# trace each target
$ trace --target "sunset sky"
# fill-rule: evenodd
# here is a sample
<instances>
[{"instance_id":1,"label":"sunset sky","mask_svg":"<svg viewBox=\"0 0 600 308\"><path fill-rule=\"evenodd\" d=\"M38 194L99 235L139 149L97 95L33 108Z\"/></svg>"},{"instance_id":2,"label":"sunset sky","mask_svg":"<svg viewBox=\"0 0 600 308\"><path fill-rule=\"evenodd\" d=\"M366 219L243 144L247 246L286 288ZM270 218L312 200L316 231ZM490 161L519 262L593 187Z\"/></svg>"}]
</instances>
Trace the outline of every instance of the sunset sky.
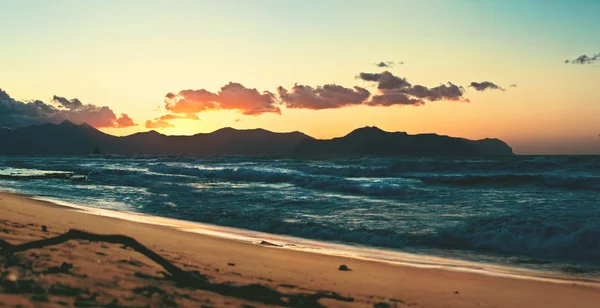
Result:
<instances>
[{"instance_id":1,"label":"sunset sky","mask_svg":"<svg viewBox=\"0 0 600 308\"><path fill-rule=\"evenodd\" d=\"M0 0L0 89L0 126L17 127L23 123L54 122L67 118L79 121L90 118L102 131L119 136L154 129L166 134L190 134L213 131L222 127L263 128L275 131L301 131L319 139L341 136L358 127L375 125L385 130L413 133L434 133L471 138L496 137L508 142L518 154L600 153L600 55L600 1L466 1L435 0L415 1L148 1L66 1Z\"/></svg>"}]
</instances>

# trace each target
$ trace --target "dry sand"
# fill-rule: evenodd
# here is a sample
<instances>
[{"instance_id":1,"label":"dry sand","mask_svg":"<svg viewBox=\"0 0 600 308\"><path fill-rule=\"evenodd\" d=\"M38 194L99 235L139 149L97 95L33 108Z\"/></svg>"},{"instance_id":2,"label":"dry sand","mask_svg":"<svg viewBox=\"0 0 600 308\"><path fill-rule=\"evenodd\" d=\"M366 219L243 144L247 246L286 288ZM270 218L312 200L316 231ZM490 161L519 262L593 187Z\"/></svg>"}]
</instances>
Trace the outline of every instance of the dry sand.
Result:
<instances>
[{"instance_id":1,"label":"dry sand","mask_svg":"<svg viewBox=\"0 0 600 308\"><path fill-rule=\"evenodd\" d=\"M166 270L146 256L120 244L80 240L72 240L56 245L32 249L0 257L0 307L104 306L199 307L258 307L273 304L277 306L390 307L600 307L600 287L594 286L518 279L436 269L428 269L304 252L246 243L176 230L171 228L82 213L49 203L7 193L0 193L0 239L13 245L58 236L73 228L100 234L122 234L133 238L188 273L194 272L195 282L184 281L168 274ZM337 270L341 264L347 265L352 271ZM48 227L46 232L42 231L42 226Z\"/></svg>"}]
</instances>

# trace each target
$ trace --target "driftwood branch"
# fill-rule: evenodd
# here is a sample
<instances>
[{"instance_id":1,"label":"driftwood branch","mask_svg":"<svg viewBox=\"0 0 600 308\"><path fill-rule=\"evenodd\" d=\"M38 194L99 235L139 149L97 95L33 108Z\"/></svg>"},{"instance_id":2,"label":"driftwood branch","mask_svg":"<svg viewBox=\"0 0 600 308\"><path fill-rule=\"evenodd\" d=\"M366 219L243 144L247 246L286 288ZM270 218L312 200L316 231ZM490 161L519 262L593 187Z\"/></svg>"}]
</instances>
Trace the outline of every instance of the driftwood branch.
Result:
<instances>
[{"instance_id":1,"label":"driftwood branch","mask_svg":"<svg viewBox=\"0 0 600 308\"><path fill-rule=\"evenodd\" d=\"M78 230L71 229L66 233L55 237L29 242L17 245L13 245L0 239L0 246L2 254L10 254L43 247L57 245L72 240L87 240L97 242L104 242L124 245L142 254L163 267L168 272L174 277L181 278L186 272L137 241L131 237L120 235L101 235Z\"/></svg>"},{"instance_id":2,"label":"driftwood branch","mask_svg":"<svg viewBox=\"0 0 600 308\"><path fill-rule=\"evenodd\" d=\"M294 307L300 306L309 307L322 307L317 301L322 298L328 298L348 302L353 302L354 298L344 297L336 293L323 291L313 294L285 294L263 285L258 284L242 285L233 285L226 283L211 283L202 275L192 272L185 271L129 236L117 235L101 235L72 229L67 232L55 237L14 245L0 239L0 255L7 255L28 250L61 244L70 240L86 240L96 242L104 242L124 245L144 255L164 268L171 276L179 286L183 287L200 289L217 293L223 295L274 305Z\"/></svg>"}]
</instances>

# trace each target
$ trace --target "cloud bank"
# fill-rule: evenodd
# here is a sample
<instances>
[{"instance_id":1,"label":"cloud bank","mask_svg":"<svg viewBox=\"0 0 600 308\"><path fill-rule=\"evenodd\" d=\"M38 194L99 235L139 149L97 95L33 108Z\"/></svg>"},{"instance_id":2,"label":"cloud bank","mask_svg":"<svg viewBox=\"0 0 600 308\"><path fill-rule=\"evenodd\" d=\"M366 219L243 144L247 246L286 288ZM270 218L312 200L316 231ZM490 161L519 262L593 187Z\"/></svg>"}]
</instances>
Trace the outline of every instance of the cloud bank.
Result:
<instances>
[{"instance_id":1,"label":"cloud bank","mask_svg":"<svg viewBox=\"0 0 600 308\"><path fill-rule=\"evenodd\" d=\"M15 128L37 124L48 123L58 124L65 120L69 120L77 124L87 123L92 126L98 128L120 128L134 126L136 125L130 117L126 114L117 117L113 110L106 106L98 106L90 104L84 104L79 100L75 98L70 100L56 95L52 98L52 104L47 104L42 101L38 100L27 102L18 101L9 96L8 93L0 89L0 127Z\"/></svg>"},{"instance_id":2,"label":"cloud bank","mask_svg":"<svg viewBox=\"0 0 600 308\"><path fill-rule=\"evenodd\" d=\"M170 92L165 95L165 109L172 113L146 122L146 128L164 128L174 126L167 121L175 119L198 119L196 114L207 111L226 110L235 110L245 115L258 115L268 113L281 114L281 108L314 110L333 109L351 106L387 106L402 105L422 106L427 101L453 101L470 102L463 96L466 92L465 88L450 82L432 87L417 84L413 84L403 77L397 76L387 70L380 73L361 72L356 78L376 85L377 93L372 93L368 89L358 86L349 88L335 84L327 84L320 86L305 85L296 83L289 89L279 86L275 94L267 91L262 92L233 82L223 86L216 94L205 89L191 90L182 90L176 93ZM473 87L476 91L495 90L506 90L492 82L484 81L470 83L469 87ZM392 62L381 62L375 65L382 67L389 66Z\"/></svg>"}]
</instances>

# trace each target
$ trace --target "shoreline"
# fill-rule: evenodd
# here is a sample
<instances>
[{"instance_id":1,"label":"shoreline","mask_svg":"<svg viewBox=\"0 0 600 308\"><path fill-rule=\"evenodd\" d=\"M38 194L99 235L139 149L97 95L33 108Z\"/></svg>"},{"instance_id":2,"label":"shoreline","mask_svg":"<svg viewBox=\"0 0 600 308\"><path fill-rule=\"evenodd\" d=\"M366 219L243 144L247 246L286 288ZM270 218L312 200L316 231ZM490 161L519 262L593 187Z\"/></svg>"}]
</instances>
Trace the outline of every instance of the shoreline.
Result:
<instances>
[{"instance_id":1,"label":"shoreline","mask_svg":"<svg viewBox=\"0 0 600 308\"><path fill-rule=\"evenodd\" d=\"M72 228L98 234L118 234L131 237L183 269L197 273L207 279L212 289L198 289L182 288L164 273L163 269L138 253L120 245L74 240L58 245L16 254L22 265L0 268L3 275L22 277L39 285L39 289L47 291L45 300L54 303L62 302L72 305L79 300L93 300L96 306L117 302L127 306L165 306L165 300L181 306L197 307L209 300L212 307L249 305L259 307L272 305L262 299L249 299L238 293L217 293L214 286L239 288L250 287L288 298L313 298L319 294L327 294L316 301L319 305L338 307L402 307L412 306L421 307L596 307L600 299L600 286L570 281L554 282L487 275L471 272L413 266L318 253L295 249L284 249L179 230L171 226L143 223L87 213L45 201L34 200L26 196L0 192L0 239L15 244L61 235ZM8 285L0 283L0 306L22 304L27 307L40 298L25 292L18 293L2 292ZM40 274L53 272L53 268L67 268L56 274ZM346 264L351 271L342 271L337 268ZM280 302L277 306L294 306L286 302ZM74 295L63 290L80 290Z\"/></svg>"},{"instance_id":2,"label":"shoreline","mask_svg":"<svg viewBox=\"0 0 600 308\"><path fill-rule=\"evenodd\" d=\"M586 285L600 288L600 277L589 278L576 276L560 272L548 271L498 264L472 261L397 251L380 248L323 241L269 233L233 227L229 227L140 213L126 212L90 207L47 197L0 191L0 194L5 193L18 195L33 200L44 202L70 210L93 215L171 228L180 231L199 234L229 240L260 245L260 241L265 241L269 244L274 244L279 248L340 257L393 264L418 268L425 268L472 273L491 276L549 282L556 283Z\"/></svg>"}]
</instances>

